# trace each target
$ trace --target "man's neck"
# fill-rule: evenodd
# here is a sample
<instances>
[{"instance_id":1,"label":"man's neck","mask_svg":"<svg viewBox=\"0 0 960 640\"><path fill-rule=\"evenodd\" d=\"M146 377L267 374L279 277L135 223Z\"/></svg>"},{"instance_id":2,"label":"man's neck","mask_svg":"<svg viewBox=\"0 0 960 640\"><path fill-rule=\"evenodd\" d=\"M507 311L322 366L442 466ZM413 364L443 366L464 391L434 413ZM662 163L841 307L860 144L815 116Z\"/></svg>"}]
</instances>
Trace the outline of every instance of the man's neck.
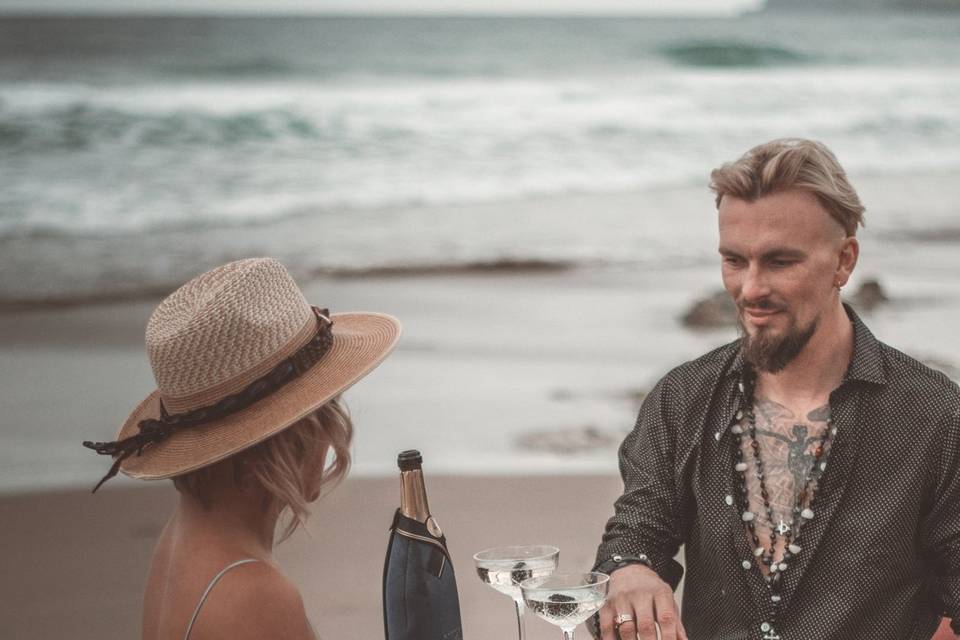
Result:
<instances>
[{"instance_id":1,"label":"man's neck","mask_svg":"<svg viewBox=\"0 0 960 640\"><path fill-rule=\"evenodd\" d=\"M849 365L853 352L853 326L839 300L834 308L821 317L816 331L802 351L782 370L776 373L760 372L758 379L758 387L764 396L783 399L790 398L800 402L812 401L827 395L840 384Z\"/></svg>"}]
</instances>

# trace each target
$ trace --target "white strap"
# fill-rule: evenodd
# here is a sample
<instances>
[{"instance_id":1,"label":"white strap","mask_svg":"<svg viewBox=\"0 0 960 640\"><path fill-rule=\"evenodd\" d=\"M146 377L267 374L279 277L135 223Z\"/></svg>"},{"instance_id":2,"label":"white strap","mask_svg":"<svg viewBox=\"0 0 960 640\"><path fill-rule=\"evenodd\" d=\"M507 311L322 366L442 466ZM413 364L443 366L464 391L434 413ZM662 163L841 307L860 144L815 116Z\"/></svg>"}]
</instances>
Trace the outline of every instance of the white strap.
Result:
<instances>
[{"instance_id":1,"label":"white strap","mask_svg":"<svg viewBox=\"0 0 960 640\"><path fill-rule=\"evenodd\" d=\"M248 563L257 562L257 559L250 558L237 561L227 566L218 573L211 581L204 592L197 605L191 619L183 640L188 640L194 625L202 606L213 588L220 579L230 570L238 566Z\"/></svg>"}]
</instances>

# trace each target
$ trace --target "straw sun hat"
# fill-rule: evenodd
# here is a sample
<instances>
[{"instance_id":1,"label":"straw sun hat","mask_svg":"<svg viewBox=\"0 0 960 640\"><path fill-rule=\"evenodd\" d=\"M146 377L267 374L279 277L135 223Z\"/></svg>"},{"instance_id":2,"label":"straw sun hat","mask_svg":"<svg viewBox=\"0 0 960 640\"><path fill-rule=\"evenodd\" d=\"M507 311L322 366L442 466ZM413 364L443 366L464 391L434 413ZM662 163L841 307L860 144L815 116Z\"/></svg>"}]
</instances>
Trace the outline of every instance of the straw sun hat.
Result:
<instances>
[{"instance_id":1,"label":"straw sun hat","mask_svg":"<svg viewBox=\"0 0 960 640\"><path fill-rule=\"evenodd\" d=\"M310 306L284 266L271 258L252 258L229 263L194 278L166 298L153 313L146 327L146 346L157 387L126 419L114 442L84 442L84 446L115 459L113 467L95 489L119 470L134 478L161 479L184 474L219 461L279 433L353 385L383 361L399 339L400 325L395 317L378 313L330 313Z\"/></svg>"}]
</instances>

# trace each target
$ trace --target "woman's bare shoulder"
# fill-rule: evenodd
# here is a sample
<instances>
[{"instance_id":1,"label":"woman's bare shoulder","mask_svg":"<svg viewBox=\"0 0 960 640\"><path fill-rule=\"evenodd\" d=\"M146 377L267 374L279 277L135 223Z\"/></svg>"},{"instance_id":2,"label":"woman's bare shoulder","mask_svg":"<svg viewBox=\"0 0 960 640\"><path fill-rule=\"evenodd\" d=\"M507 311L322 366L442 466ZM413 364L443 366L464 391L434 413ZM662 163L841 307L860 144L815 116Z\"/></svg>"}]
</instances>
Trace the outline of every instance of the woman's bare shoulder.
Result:
<instances>
[{"instance_id":1,"label":"woman's bare shoulder","mask_svg":"<svg viewBox=\"0 0 960 640\"><path fill-rule=\"evenodd\" d=\"M191 640L206 640L229 638L238 640L270 638L289 640L315 640L306 615L302 598L297 588L274 565L261 561L240 565L227 572L210 593L200 612L191 635Z\"/></svg>"}]
</instances>

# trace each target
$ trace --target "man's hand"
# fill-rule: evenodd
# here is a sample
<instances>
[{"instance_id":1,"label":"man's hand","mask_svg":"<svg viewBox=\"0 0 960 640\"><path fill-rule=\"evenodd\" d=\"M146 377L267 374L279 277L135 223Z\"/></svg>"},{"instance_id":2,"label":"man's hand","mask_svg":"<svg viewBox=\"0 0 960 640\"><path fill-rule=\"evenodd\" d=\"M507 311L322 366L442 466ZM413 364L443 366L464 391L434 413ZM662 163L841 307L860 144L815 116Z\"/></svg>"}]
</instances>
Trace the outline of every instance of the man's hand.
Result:
<instances>
[{"instance_id":1,"label":"man's hand","mask_svg":"<svg viewBox=\"0 0 960 640\"><path fill-rule=\"evenodd\" d=\"M660 640L688 640L682 624L672 590L652 569L640 564L634 564L615 570L610 577L607 602L600 612L600 626L603 640L634 640L637 636L641 640L658 640L656 625L660 625ZM615 617L626 614L634 619L615 627Z\"/></svg>"}]
</instances>

